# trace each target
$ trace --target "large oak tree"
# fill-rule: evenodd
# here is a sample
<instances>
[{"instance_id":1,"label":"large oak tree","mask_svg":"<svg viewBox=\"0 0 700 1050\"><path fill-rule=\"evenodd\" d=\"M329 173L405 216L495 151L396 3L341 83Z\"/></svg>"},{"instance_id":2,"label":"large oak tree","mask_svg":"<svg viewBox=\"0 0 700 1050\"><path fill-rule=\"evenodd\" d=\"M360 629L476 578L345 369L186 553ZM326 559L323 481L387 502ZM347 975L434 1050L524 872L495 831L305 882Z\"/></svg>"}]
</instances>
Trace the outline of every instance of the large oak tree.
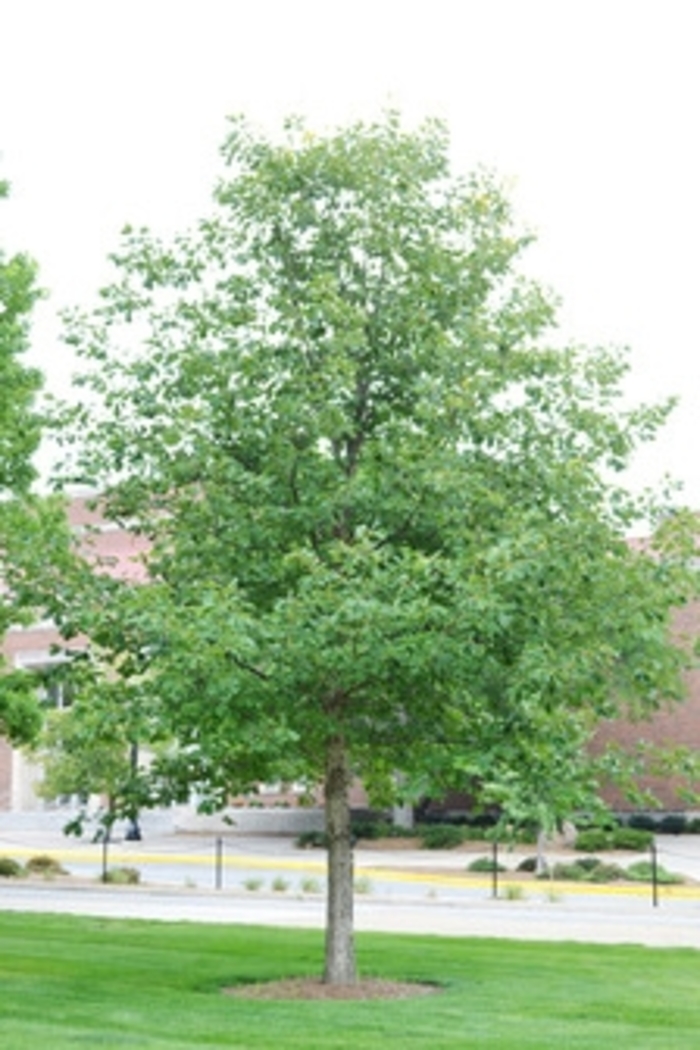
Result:
<instances>
[{"instance_id":1,"label":"large oak tree","mask_svg":"<svg viewBox=\"0 0 700 1050\"><path fill-rule=\"evenodd\" d=\"M116 275L94 310L69 316L66 336L82 360L77 401L61 420L69 459L65 475L92 483L102 495L104 514L151 537L150 582L133 589L102 579L100 601L83 600L81 624L126 674L146 679L177 746L168 773L215 804L265 778L292 777L324 785L329 865L325 980L344 983L356 979L349 788L357 776L382 800L466 785L514 815L547 819L590 801L595 789L584 746L596 722L628 708L643 713L678 692L683 654L668 643L668 611L689 592L677 561L638 554L624 539L641 510L616 481L638 443L654 437L670 406L626 407L620 394L627 366L623 353L555 344L553 300L518 271L526 244L498 182L486 172L462 179L451 174L446 129L435 121L409 132L393 114L317 138L294 120L277 142L234 120L223 150L226 166L210 217L168 244L144 230L127 230L114 260Z\"/></svg>"}]
</instances>

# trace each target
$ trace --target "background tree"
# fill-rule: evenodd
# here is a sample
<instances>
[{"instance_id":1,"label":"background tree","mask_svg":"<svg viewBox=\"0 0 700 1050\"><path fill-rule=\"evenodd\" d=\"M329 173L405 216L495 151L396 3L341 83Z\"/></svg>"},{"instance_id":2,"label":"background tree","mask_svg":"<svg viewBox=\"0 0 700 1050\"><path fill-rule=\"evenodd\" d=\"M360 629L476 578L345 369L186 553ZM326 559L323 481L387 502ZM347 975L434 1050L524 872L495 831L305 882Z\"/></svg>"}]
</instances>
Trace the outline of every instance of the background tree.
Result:
<instances>
[{"instance_id":1,"label":"background tree","mask_svg":"<svg viewBox=\"0 0 700 1050\"><path fill-rule=\"evenodd\" d=\"M32 459L40 438L40 419L35 407L35 399L41 384L41 373L27 365L23 358L28 348L29 320L32 309L40 295L36 282L36 265L24 254L15 254L8 257L0 250L0 491L6 494L26 491L35 475ZM0 199L7 196L8 184L0 181Z\"/></svg>"},{"instance_id":2,"label":"background tree","mask_svg":"<svg viewBox=\"0 0 700 1050\"><path fill-rule=\"evenodd\" d=\"M29 322L32 309L40 294L36 284L36 266L26 255L21 253L8 256L0 250L0 565L3 581L0 587L0 639L11 624L20 622L27 615L11 586L11 580L20 562L33 550L36 556L37 531L42 531L47 510L32 506L27 494L35 473L32 460L40 439L40 418L35 406L35 399L41 384L41 373L27 365L24 356L28 348ZM0 652L0 733L17 743L31 738L39 727L39 714L35 696L27 675L9 671ZM8 184L0 180L0 200L7 196ZM64 532L60 524L57 532Z\"/></svg>"},{"instance_id":3,"label":"background tree","mask_svg":"<svg viewBox=\"0 0 700 1050\"><path fill-rule=\"evenodd\" d=\"M32 752L43 767L43 777L38 789L42 797L75 796L81 806L65 829L80 836L88 822L96 822L96 835L108 842L115 822L121 819L129 821L129 832L137 838L139 811L158 802L152 796L152 783L147 766L139 762L139 745L158 747L163 721L154 717L153 704L146 683L125 669L106 663L98 649L94 645L65 654L66 659L53 665L44 673L44 686L69 689L70 703L48 713Z\"/></svg>"},{"instance_id":4,"label":"background tree","mask_svg":"<svg viewBox=\"0 0 700 1050\"><path fill-rule=\"evenodd\" d=\"M379 797L467 785L518 815L536 808L544 821L592 796L594 785L582 755L594 722L630 707L645 712L679 691L683 654L668 642L668 610L689 593L681 567L631 551L624 536L642 509L613 481L639 442L653 438L670 405L626 409L620 397L627 364L619 352L551 345L554 303L537 285L518 275L518 258L530 240L515 228L508 202L491 175L452 176L445 127L432 121L411 132L392 113L376 124L357 124L319 139L292 120L280 142L266 140L235 120L222 151L229 169L216 190L213 215L167 245L144 230L127 230L114 262L117 273L94 312L69 316L66 336L84 364L77 383L85 395L60 420L69 455L65 476L92 482L104 496L105 514L151 537L150 582L109 608L82 598L81 627L114 654L140 654L179 750L168 773L223 806L230 793L282 774L324 784L329 866L325 979L335 983L355 980L349 788L357 776Z\"/></svg>"}]
</instances>

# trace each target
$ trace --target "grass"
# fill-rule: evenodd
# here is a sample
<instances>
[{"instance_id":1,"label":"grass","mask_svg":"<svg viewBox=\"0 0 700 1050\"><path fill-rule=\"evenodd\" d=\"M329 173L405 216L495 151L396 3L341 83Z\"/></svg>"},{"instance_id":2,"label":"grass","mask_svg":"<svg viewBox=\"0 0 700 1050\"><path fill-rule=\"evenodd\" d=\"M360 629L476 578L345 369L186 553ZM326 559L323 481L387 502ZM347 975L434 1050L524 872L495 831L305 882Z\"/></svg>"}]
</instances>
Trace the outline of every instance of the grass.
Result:
<instances>
[{"instance_id":1,"label":"grass","mask_svg":"<svg viewBox=\"0 0 700 1050\"><path fill-rule=\"evenodd\" d=\"M506 884L503 890L503 896L506 901L519 901L526 898L526 894L523 886L519 884Z\"/></svg>"},{"instance_id":2,"label":"grass","mask_svg":"<svg viewBox=\"0 0 700 1050\"><path fill-rule=\"evenodd\" d=\"M700 1023L700 1002L696 994L699 953L693 950L367 934L358 937L358 956L365 975L440 983L443 993L414 999L360 1002L258 1001L221 995L221 987L282 977L319 973L323 938L319 931L0 913L0 1040L3 1050L25 1050L39 1045L61 1050L98 1046L107 1050L187 1050L229 1047L238 1050L385 1050L388 1045L417 1050L592 1050L617 1045L643 1050L686 1050L696 1044Z\"/></svg>"},{"instance_id":3,"label":"grass","mask_svg":"<svg viewBox=\"0 0 700 1050\"><path fill-rule=\"evenodd\" d=\"M306 894L312 894L317 895L323 893L323 887L320 881L313 877L305 877L301 880L300 887L302 892Z\"/></svg>"}]
</instances>

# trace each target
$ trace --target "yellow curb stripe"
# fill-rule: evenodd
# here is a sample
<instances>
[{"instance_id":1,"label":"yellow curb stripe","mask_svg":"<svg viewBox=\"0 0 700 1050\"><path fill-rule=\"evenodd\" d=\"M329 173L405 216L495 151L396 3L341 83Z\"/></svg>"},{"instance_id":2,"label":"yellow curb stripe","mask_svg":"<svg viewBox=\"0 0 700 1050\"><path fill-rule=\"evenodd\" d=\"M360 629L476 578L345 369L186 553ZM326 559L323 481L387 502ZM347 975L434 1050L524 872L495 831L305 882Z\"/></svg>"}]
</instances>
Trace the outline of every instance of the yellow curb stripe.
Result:
<instances>
[{"instance_id":1,"label":"yellow curb stripe","mask_svg":"<svg viewBox=\"0 0 700 1050\"><path fill-rule=\"evenodd\" d=\"M651 883L640 883L632 885L597 884L557 880L517 880L505 873L499 873L498 884L500 889L517 886L525 895L539 892L567 895L649 897L652 891ZM380 881L435 886L462 890L491 888L494 882L490 876L482 876L409 871L365 865L356 867L356 875ZM327 869L324 861L301 860L243 855L224 854L220 860L224 868L246 870L255 869L298 872L325 875ZM121 844L116 843L109 846L108 855L111 862L128 862L132 865L145 864L176 864L211 867L215 864L214 854L209 855L185 853L153 853L121 849ZM51 856L64 863L77 862L100 863L103 855L102 846L95 845L86 848L37 850L26 847L11 847L6 855L26 858L40 854ZM700 886L658 884L659 898L700 899Z\"/></svg>"},{"instance_id":2,"label":"yellow curb stripe","mask_svg":"<svg viewBox=\"0 0 700 1050\"><path fill-rule=\"evenodd\" d=\"M215 862L214 854L159 853L137 852L120 848L120 844L115 843L108 846L108 856L113 861L117 860L137 864L179 864L211 867ZM256 868L276 870L282 869L307 872L326 872L326 863L300 860L224 854L221 859L223 867L244 868ZM104 853L101 846L97 845L88 848L39 850L26 847L13 847L7 850L6 855L26 858L38 855L48 855L64 863L73 861L84 862L100 862Z\"/></svg>"}]
</instances>

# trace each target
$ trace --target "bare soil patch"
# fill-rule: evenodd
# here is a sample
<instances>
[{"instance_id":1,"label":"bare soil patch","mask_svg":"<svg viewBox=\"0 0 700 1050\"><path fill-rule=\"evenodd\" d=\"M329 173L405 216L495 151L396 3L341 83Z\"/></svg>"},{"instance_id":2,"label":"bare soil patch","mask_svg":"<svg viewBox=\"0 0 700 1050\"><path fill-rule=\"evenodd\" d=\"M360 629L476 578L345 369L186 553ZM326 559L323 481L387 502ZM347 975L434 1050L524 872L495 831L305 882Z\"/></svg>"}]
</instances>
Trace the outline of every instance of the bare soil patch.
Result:
<instances>
[{"instance_id":1,"label":"bare soil patch","mask_svg":"<svg viewBox=\"0 0 700 1050\"><path fill-rule=\"evenodd\" d=\"M352 984L338 985L326 983L321 978L299 977L224 988L224 994L240 998L268 1000L355 1000L402 999L439 993L442 989L436 984L387 980L379 978L363 978Z\"/></svg>"}]
</instances>

